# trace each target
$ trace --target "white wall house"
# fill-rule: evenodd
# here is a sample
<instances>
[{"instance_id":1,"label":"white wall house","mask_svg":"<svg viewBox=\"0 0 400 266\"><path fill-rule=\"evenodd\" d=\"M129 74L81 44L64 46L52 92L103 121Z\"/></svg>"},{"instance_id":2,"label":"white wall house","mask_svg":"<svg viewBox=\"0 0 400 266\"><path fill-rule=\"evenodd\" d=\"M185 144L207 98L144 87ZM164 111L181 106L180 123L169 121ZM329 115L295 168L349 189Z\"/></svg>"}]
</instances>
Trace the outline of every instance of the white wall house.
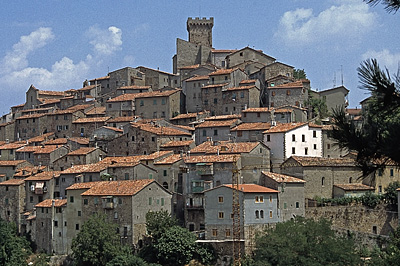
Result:
<instances>
[{"instance_id":1,"label":"white wall house","mask_svg":"<svg viewBox=\"0 0 400 266\"><path fill-rule=\"evenodd\" d=\"M305 156L322 157L322 126L317 125L310 123L281 123L283 124L278 124L263 132L264 143L271 149L271 171L275 172L279 172L280 164L284 162L288 158L292 156Z\"/></svg>"}]
</instances>

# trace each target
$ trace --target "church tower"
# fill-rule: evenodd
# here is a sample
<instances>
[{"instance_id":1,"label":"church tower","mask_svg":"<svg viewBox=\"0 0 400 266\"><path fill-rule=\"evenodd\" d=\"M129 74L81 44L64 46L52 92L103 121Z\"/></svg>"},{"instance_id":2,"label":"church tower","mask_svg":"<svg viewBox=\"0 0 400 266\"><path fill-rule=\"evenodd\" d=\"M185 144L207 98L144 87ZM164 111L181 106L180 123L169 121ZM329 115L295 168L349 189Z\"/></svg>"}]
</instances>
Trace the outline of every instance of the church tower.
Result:
<instances>
[{"instance_id":1,"label":"church tower","mask_svg":"<svg viewBox=\"0 0 400 266\"><path fill-rule=\"evenodd\" d=\"M195 17L197 18L188 18L187 23L187 29L189 36L189 42L208 47L212 48L212 29L214 24L213 23L213 16L209 19L205 18L201 18Z\"/></svg>"}]
</instances>

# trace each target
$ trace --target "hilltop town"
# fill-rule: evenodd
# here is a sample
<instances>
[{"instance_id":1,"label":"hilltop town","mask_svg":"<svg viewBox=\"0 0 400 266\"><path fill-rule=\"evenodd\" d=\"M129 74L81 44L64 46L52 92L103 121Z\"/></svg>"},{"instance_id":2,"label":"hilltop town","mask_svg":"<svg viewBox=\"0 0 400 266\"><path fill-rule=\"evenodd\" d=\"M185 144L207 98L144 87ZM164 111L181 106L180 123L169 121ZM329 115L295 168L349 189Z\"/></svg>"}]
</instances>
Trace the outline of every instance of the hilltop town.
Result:
<instances>
[{"instance_id":1,"label":"hilltop town","mask_svg":"<svg viewBox=\"0 0 400 266\"><path fill-rule=\"evenodd\" d=\"M251 253L256 232L274 224L287 221L297 216L332 219L333 227L339 231L350 231L369 241L388 236L397 225L397 214L381 209L366 211L363 206L331 207L318 207L318 200L361 196L368 192L382 194L391 182L400 181L400 175L390 163L381 171L364 176L354 160L355 154L339 147L331 135L333 128L331 113L341 108L354 123L363 123L362 110L368 102L362 101L362 109L347 109L349 91L344 85L315 92L305 71L284 63L260 50L247 47L238 50L214 49L212 40L213 18L189 18L187 22L188 40L176 39L176 54L172 57L173 73L141 66L118 69L83 82L82 88L59 91L44 91L32 84L27 90L25 102L13 107L0 120L0 217L16 224L20 234L29 234L39 249L51 254L70 254L72 239L78 234L86 220L94 213L103 213L118 226L122 243L140 247L146 234L146 213L167 210L201 241L214 244L222 256L232 256L232 240L241 240L243 252ZM313 100L323 104L313 106Z\"/></svg>"}]
</instances>

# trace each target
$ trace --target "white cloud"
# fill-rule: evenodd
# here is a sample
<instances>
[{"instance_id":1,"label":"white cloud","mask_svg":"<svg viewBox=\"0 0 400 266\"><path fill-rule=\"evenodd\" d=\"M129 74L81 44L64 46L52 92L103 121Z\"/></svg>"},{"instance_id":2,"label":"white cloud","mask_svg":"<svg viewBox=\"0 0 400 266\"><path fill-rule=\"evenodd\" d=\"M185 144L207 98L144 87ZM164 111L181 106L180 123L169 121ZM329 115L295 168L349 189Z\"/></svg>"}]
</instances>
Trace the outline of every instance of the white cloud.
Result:
<instances>
[{"instance_id":1,"label":"white cloud","mask_svg":"<svg viewBox=\"0 0 400 266\"><path fill-rule=\"evenodd\" d=\"M14 44L12 51L8 52L2 61L2 72L6 72L23 69L28 66L28 61L27 59L28 55L34 51L43 47L55 38L51 28L46 27L42 27L37 30L33 32L26 36L21 37L18 43Z\"/></svg>"},{"instance_id":2,"label":"white cloud","mask_svg":"<svg viewBox=\"0 0 400 266\"><path fill-rule=\"evenodd\" d=\"M330 41L336 38L342 40L358 38L370 30L376 19L376 15L369 11L369 7L361 1L355 0L348 0L344 1L335 1L338 3L315 15L312 9L304 9L302 8L285 12L281 18L278 30L275 35L288 45L304 45L323 42Z\"/></svg>"},{"instance_id":3,"label":"white cloud","mask_svg":"<svg viewBox=\"0 0 400 266\"><path fill-rule=\"evenodd\" d=\"M377 59L379 64L382 68L385 67L389 70L391 74L396 74L398 70L400 62L400 53L394 53L392 54L389 50L385 49L384 49L380 51L370 50L368 51L362 55L362 59L365 60L370 58L374 58Z\"/></svg>"},{"instance_id":4,"label":"white cloud","mask_svg":"<svg viewBox=\"0 0 400 266\"><path fill-rule=\"evenodd\" d=\"M126 55L123 60L124 64L127 65L133 65L135 61L135 57L131 55Z\"/></svg>"},{"instance_id":5,"label":"white cloud","mask_svg":"<svg viewBox=\"0 0 400 266\"><path fill-rule=\"evenodd\" d=\"M93 45L94 52L98 55L110 55L117 51L121 49L122 43L122 31L118 27L110 26L107 30L101 29L96 26L92 26L89 30L89 34L92 39L89 43Z\"/></svg>"}]
</instances>

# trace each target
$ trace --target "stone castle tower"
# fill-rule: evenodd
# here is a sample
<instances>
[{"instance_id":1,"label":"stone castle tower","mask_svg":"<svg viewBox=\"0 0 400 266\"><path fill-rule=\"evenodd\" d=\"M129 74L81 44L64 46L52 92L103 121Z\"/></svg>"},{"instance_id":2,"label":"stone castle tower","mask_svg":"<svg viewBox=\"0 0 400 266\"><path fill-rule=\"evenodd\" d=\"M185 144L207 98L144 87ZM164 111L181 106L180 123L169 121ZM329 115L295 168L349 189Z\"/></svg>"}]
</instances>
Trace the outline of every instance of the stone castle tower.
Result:
<instances>
[{"instance_id":1,"label":"stone castle tower","mask_svg":"<svg viewBox=\"0 0 400 266\"><path fill-rule=\"evenodd\" d=\"M213 21L213 16L209 19L205 18L201 18L195 17L197 18L188 18L187 23L187 28L189 35L189 42L208 47L212 47L212 29L214 24Z\"/></svg>"}]
</instances>

